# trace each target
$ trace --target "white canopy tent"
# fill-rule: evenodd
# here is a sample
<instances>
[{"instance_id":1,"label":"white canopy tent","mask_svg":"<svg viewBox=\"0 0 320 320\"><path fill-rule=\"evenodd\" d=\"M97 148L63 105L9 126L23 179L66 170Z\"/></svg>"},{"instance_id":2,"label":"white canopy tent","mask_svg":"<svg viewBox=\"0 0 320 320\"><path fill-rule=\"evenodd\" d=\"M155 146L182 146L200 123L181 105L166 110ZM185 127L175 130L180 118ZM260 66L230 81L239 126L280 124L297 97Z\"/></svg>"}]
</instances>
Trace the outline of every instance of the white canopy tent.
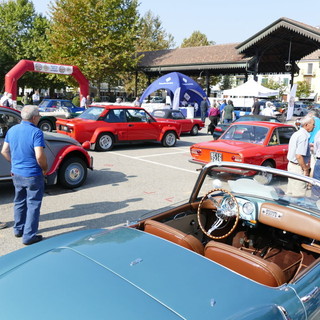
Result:
<instances>
[{"instance_id":1,"label":"white canopy tent","mask_svg":"<svg viewBox=\"0 0 320 320\"><path fill-rule=\"evenodd\" d=\"M247 82L235 88L226 90L223 91L223 95L229 97L233 102L235 106L252 106L253 102L253 97L264 98L274 96L279 96L279 90L270 89L261 85L253 79L249 79Z\"/></svg>"},{"instance_id":2,"label":"white canopy tent","mask_svg":"<svg viewBox=\"0 0 320 320\"><path fill-rule=\"evenodd\" d=\"M259 83L252 79L249 80L243 84L235 88L227 90L224 90L223 94L228 96L247 97L266 97L275 96L279 95L279 90L276 90L270 89L259 84Z\"/></svg>"}]
</instances>

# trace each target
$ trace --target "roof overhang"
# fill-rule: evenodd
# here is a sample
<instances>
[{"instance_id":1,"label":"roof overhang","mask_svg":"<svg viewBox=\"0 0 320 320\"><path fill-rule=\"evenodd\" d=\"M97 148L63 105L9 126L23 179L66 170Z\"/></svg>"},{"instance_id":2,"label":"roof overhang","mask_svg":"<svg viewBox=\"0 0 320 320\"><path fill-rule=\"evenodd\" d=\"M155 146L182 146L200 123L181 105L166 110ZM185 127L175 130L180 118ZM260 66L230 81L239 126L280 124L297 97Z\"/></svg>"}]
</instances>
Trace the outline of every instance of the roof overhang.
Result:
<instances>
[{"instance_id":1,"label":"roof overhang","mask_svg":"<svg viewBox=\"0 0 320 320\"><path fill-rule=\"evenodd\" d=\"M320 48L320 29L286 18L281 18L276 21L248 39L235 47L239 53L244 55L244 57L256 57L259 61L259 73L274 72L286 72L285 65L289 59L291 63L299 60L311 53Z\"/></svg>"}]
</instances>

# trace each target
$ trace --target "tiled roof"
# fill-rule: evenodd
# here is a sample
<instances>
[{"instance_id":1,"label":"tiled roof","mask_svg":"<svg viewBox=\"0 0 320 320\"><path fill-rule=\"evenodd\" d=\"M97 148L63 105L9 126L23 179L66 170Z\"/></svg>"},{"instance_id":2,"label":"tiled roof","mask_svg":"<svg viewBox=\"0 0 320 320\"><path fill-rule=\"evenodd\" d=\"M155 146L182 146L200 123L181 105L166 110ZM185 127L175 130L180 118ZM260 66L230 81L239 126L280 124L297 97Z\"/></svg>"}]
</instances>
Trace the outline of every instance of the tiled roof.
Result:
<instances>
[{"instance_id":1,"label":"tiled roof","mask_svg":"<svg viewBox=\"0 0 320 320\"><path fill-rule=\"evenodd\" d=\"M238 53L235 48L237 44L225 44L221 45L216 45L197 47L193 47L172 49L155 51L141 52L140 54L144 57L140 60L139 67L148 66L157 66L180 65L188 65L195 64L199 65L217 63L243 62L243 55Z\"/></svg>"}]
</instances>

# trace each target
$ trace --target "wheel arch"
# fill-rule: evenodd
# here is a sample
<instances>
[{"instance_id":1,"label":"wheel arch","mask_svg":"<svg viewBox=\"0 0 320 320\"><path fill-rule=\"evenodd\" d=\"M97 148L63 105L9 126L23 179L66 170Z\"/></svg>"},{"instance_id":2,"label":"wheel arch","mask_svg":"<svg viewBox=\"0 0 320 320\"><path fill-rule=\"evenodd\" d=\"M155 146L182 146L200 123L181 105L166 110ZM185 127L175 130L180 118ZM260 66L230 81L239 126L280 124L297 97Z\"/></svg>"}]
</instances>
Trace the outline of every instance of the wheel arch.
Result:
<instances>
[{"instance_id":1,"label":"wheel arch","mask_svg":"<svg viewBox=\"0 0 320 320\"><path fill-rule=\"evenodd\" d=\"M58 171L62 163L68 159L74 157L78 157L85 161L86 164L89 169L93 170L92 164L92 160L90 156L87 152L87 151L78 146L72 145L70 146L66 146L60 150L61 151L57 154L53 163L47 174L48 176Z\"/></svg>"}]
</instances>

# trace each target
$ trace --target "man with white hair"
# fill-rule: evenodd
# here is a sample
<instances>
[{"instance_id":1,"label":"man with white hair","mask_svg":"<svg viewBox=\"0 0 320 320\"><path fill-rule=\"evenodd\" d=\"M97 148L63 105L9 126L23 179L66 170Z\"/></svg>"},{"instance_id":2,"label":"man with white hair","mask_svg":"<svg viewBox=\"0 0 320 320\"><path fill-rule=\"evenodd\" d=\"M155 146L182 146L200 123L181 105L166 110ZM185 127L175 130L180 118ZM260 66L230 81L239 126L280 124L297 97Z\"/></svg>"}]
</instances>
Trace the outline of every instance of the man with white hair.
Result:
<instances>
[{"instance_id":1,"label":"man with white hair","mask_svg":"<svg viewBox=\"0 0 320 320\"><path fill-rule=\"evenodd\" d=\"M14 208L14 235L17 237L22 237L23 244L28 245L41 241L43 236L37 235L39 223L40 209L44 192L44 176L48 168L46 156L44 150L45 144L43 132L37 127L40 117L38 106L30 105L25 105L21 111L21 115L22 119L21 123L10 128L7 133L5 139L1 153L11 164L11 173L13 182L15 187Z\"/></svg>"},{"instance_id":2,"label":"man with white hair","mask_svg":"<svg viewBox=\"0 0 320 320\"><path fill-rule=\"evenodd\" d=\"M310 157L311 157L309 141L310 133L314 128L314 118L310 116L306 116L300 120L301 125L300 129L293 134L290 139L289 142L287 158L289 160L287 169L288 171L302 175L309 176L310 166ZM292 179L288 179L287 193L296 196L301 197L305 196L307 188L307 184L303 182L296 180Z\"/></svg>"},{"instance_id":3,"label":"man with white hair","mask_svg":"<svg viewBox=\"0 0 320 320\"><path fill-rule=\"evenodd\" d=\"M273 106L272 102L268 101L269 102L266 102L265 108L262 110L260 114L266 116L274 116Z\"/></svg>"}]
</instances>

